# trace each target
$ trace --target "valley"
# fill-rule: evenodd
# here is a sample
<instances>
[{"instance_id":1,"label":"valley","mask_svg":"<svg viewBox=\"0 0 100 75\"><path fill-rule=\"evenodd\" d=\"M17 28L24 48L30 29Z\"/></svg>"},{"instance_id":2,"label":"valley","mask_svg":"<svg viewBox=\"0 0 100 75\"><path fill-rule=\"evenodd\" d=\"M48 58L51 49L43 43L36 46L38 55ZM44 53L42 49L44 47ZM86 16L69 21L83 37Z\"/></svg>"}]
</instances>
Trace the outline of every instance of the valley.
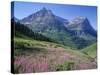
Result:
<instances>
[{"instance_id":1,"label":"valley","mask_svg":"<svg viewBox=\"0 0 100 75\"><path fill-rule=\"evenodd\" d=\"M12 38L12 41L14 41L14 58L11 60L15 62L11 65L14 65L14 73L19 73L46 72L57 71L76 70L95 69L97 68L97 32L91 25L90 21L85 17L77 17L71 21L62 18L53 14L54 13L50 10L45 8L42 8L42 9L20 20L15 17L14 16L11 20L11 25L15 26L14 27L14 38Z\"/></svg>"}]
</instances>

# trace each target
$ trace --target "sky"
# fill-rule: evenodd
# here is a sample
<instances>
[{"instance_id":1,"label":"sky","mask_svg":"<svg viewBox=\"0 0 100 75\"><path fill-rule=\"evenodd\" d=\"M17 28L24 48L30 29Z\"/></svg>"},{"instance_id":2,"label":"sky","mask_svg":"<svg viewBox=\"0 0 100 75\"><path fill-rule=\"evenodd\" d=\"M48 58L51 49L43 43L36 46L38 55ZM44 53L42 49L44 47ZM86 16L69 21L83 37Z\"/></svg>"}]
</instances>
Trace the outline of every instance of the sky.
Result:
<instances>
[{"instance_id":1,"label":"sky","mask_svg":"<svg viewBox=\"0 0 100 75\"><path fill-rule=\"evenodd\" d=\"M41 3L27 2L22 2L16 1L18 2L14 2L14 10L11 11L14 11L14 16L19 19L23 19L25 17L29 16L29 15L34 13L38 11L44 7L48 9L52 10L52 12L56 15L61 17L65 19L68 19L70 21L74 19L75 17L80 16L87 17L89 20L94 29L98 30L97 29L97 7L95 6L86 6L80 5L82 6L78 5L74 5L62 4L57 4L45 3Z\"/></svg>"}]
</instances>

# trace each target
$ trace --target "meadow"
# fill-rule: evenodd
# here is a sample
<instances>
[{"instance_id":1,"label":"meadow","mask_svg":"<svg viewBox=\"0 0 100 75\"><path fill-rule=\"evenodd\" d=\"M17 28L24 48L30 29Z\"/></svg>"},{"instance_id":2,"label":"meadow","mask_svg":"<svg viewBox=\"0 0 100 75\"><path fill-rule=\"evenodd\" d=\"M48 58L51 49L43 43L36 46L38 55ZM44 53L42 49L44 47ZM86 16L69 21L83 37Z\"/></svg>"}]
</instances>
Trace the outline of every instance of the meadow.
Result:
<instances>
[{"instance_id":1,"label":"meadow","mask_svg":"<svg viewBox=\"0 0 100 75\"><path fill-rule=\"evenodd\" d=\"M96 63L94 58L92 58L86 54L83 53L83 52L75 50L73 50L69 47L67 47L63 45L50 42L40 41L28 39L18 38L17 37L13 40L15 41L14 58L15 59L14 64L14 73L25 73L38 72L42 72L57 71L74 70L88 69L97 68Z\"/></svg>"}]
</instances>

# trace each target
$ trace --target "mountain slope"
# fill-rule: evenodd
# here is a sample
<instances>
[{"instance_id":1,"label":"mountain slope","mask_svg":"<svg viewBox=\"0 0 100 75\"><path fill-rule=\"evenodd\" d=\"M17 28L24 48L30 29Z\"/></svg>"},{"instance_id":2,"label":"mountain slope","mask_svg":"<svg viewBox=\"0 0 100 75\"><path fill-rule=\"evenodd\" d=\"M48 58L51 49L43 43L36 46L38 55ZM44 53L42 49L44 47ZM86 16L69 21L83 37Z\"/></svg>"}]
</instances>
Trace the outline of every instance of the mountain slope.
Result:
<instances>
[{"instance_id":1,"label":"mountain slope","mask_svg":"<svg viewBox=\"0 0 100 75\"><path fill-rule=\"evenodd\" d=\"M97 36L96 32L91 25L88 19L85 17L79 16L81 17L77 17L70 22L68 26L67 24L67 28L71 31L73 31L73 35L74 33L75 35L81 37L85 35L83 34L88 34L92 36Z\"/></svg>"},{"instance_id":2,"label":"mountain slope","mask_svg":"<svg viewBox=\"0 0 100 75\"><path fill-rule=\"evenodd\" d=\"M21 20L20 22L35 32L41 33L42 34L46 36L55 40L58 40L58 42L63 44L66 45L71 46L75 46L71 40L70 34L68 33L66 27L63 25L68 24L68 20L66 20L60 17L54 15L51 10L46 10L48 9L44 8L39 11L31 15L30 15L27 17ZM68 41L65 41L66 40Z\"/></svg>"},{"instance_id":3,"label":"mountain slope","mask_svg":"<svg viewBox=\"0 0 100 75\"><path fill-rule=\"evenodd\" d=\"M16 21L12 19L12 23L10 24L14 25L15 30L14 35L16 37L22 38L33 39L42 41L55 42L56 42L56 41L45 36L41 34L34 32L27 27L22 24L18 23L20 22L14 22Z\"/></svg>"},{"instance_id":4,"label":"mountain slope","mask_svg":"<svg viewBox=\"0 0 100 75\"><path fill-rule=\"evenodd\" d=\"M69 46L73 48L76 48L81 49L96 42L96 38L97 36L96 32L91 25L88 19L83 17L79 17L75 18L72 22L69 22L69 21L58 16L54 15L52 11L45 8L41 9L40 11L36 11L38 12L32 14L27 17L26 17L21 20L20 19L20 23L24 24L26 26L32 30L32 31L40 33L44 35L45 35L45 36L58 41L60 43L64 45Z\"/></svg>"},{"instance_id":5,"label":"mountain slope","mask_svg":"<svg viewBox=\"0 0 100 75\"><path fill-rule=\"evenodd\" d=\"M77 17L71 21L67 26L68 31L70 32L73 38L72 38L78 48L83 48L94 43L95 41L96 43L96 39L97 35L96 32L91 25L89 21L86 17Z\"/></svg>"},{"instance_id":6,"label":"mountain slope","mask_svg":"<svg viewBox=\"0 0 100 75\"><path fill-rule=\"evenodd\" d=\"M85 48L81 50L84 54L88 55L93 58L96 58L97 56L97 44L95 43L96 44L92 44L92 45Z\"/></svg>"}]
</instances>

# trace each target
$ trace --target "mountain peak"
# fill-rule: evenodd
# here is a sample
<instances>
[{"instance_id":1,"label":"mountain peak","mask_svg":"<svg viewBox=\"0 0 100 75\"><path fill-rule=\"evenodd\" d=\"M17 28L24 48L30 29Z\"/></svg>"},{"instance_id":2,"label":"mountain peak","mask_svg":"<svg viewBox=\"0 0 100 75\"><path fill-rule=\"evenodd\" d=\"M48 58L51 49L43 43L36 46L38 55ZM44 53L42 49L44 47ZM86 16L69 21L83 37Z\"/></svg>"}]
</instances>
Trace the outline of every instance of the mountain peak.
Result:
<instances>
[{"instance_id":1,"label":"mountain peak","mask_svg":"<svg viewBox=\"0 0 100 75\"><path fill-rule=\"evenodd\" d=\"M87 17L79 16L75 17L71 22L71 24L78 24L78 25L83 22L86 21L88 21Z\"/></svg>"},{"instance_id":2,"label":"mountain peak","mask_svg":"<svg viewBox=\"0 0 100 75\"><path fill-rule=\"evenodd\" d=\"M47 8L43 7L42 10L47 10Z\"/></svg>"},{"instance_id":3,"label":"mountain peak","mask_svg":"<svg viewBox=\"0 0 100 75\"><path fill-rule=\"evenodd\" d=\"M39 11L44 13L47 14L45 13L49 14L53 14L51 10L46 8L47 7L44 7Z\"/></svg>"}]
</instances>

